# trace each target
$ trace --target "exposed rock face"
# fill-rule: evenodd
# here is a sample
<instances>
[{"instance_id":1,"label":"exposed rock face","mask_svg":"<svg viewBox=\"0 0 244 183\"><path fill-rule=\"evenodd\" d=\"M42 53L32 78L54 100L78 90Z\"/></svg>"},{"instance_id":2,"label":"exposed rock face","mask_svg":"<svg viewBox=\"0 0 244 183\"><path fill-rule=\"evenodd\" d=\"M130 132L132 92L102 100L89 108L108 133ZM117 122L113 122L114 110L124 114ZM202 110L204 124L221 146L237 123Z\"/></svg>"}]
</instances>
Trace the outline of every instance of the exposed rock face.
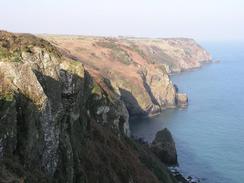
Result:
<instances>
[{"instance_id":1,"label":"exposed rock face","mask_svg":"<svg viewBox=\"0 0 244 183\"><path fill-rule=\"evenodd\" d=\"M177 93L176 96L176 102L178 106L183 107L188 105L188 98L186 94L184 93Z\"/></svg>"},{"instance_id":2,"label":"exposed rock face","mask_svg":"<svg viewBox=\"0 0 244 183\"><path fill-rule=\"evenodd\" d=\"M44 38L48 40L54 45L59 47L62 52L69 57L81 61L86 67L94 78L104 77L110 80L113 87L125 103L130 115L150 115L160 112L162 109L176 106L176 92L170 79L168 73L177 72L201 66L203 62L207 62L211 60L211 56L192 39L148 39L126 38L111 38L95 37L73 36L44 36Z\"/></svg>"},{"instance_id":3,"label":"exposed rock face","mask_svg":"<svg viewBox=\"0 0 244 183\"><path fill-rule=\"evenodd\" d=\"M167 128L164 129L158 132L157 133L155 138L151 145L151 149L159 159L163 162L168 165L176 165L177 163L177 154L176 150L175 143L172 136L170 132Z\"/></svg>"},{"instance_id":4,"label":"exposed rock face","mask_svg":"<svg viewBox=\"0 0 244 183\"><path fill-rule=\"evenodd\" d=\"M161 182L174 183L175 179L170 175L164 165L145 148L134 142L126 136L129 136L128 113L126 107L108 80L102 77L93 78L81 63L64 56L53 46L48 42L31 35L10 33L1 31L0 36L0 182L50 182L71 183L75 182L88 183L98 182L119 183L157 183ZM145 75L147 82L149 75Z\"/></svg>"}]
</instances>

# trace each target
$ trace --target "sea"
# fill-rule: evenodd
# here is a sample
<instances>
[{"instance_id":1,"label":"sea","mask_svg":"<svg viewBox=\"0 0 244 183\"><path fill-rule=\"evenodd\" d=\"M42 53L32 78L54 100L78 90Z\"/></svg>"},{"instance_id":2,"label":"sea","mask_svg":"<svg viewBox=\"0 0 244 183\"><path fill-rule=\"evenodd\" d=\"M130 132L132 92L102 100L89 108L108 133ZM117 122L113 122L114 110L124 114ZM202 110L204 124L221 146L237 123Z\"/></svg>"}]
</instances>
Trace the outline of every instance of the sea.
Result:
<instances>
[{"instance_id":1,"label":"sea","mask_svg":"<svg viewBox=\"0 0 244 183\"><path fill-rule=\"evenodd\" d=\"M157 131L167 127L170 130L175 140L177 151L180 171L186 176L193 176L198 178L204 183L244 183L244 88L244 43L240 42L232 42L202 42L202 46L210 52L214 59L220 62L207 64L198 69L172 75L171 78L178 87L180 92L188 93L189 101L189 106L184 108L169 109L164 111L159 115L151 118L131 119L130 124L132 134L137 137L140 137L149 142L153 140Z\"/></svg>"}]
</instances>

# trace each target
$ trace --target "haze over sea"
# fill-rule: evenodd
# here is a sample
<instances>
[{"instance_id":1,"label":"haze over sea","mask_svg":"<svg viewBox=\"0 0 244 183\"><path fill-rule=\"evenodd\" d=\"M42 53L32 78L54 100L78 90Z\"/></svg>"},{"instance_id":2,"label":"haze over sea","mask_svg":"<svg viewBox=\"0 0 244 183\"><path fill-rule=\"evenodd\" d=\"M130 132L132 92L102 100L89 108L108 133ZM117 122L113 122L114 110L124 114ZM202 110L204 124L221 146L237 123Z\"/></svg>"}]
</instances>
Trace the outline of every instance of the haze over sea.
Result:
<instances>
[{"instance_id":1,"label":"haze over sea","mask_svg":"<svg viewBox=\"0 0 244 183\"><path fill-rule=\"evenodd\" d=\"M185 174L192 175L205 179L201 182L214 183L244 183L244 107L243 109L244 100L244 44L240 42L224 42L220 43L201 43L212 55L214 60L220 60L220 64L208 64L197 70L186 72L172 76L173 81L179 87L180 91L187 93L189 98L189 106L184 109L172 109L164 111L161 115L148 119L142 119L134 120L131 124L131 129L134 135L138 137L142 137L149 142L152 141L157 131L166 127L171 131L175 139L180 167Z\"/></svg>"}]
</instances>

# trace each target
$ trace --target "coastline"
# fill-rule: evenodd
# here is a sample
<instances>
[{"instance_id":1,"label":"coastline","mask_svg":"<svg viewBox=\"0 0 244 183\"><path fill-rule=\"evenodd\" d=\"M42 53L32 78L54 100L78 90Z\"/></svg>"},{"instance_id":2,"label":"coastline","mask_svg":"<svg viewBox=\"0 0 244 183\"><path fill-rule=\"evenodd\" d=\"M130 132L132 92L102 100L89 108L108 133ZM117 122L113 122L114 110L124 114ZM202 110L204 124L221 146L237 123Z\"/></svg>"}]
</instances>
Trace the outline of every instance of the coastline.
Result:
<instances>
[{"instance_id":1,"label":"coastline","mask_svg":"<svg viewBox=\"0 0 244 183\"><path fill-rule=\"evenodd\" d=\"M168 72L169 76L173 76L178 75L182 73L184 73L196 71L201 69L205 66L210 64L214 64L215 62L213 60L212 58L212 60L201 62L201 65L197 67L187 69L177 72L173 72L169 73Z\"/></svg>"},{"instance_id":2,"label":"coastline","mask_svg":"<svg viewBox=\"0 0 244 183\"><path fill-rule=\"evenodd\" d=\"M168 106L161 108L161 110L157 112L153 113L138 114L134 115L129 115L129 120L144 119L149 118L149 119L160 115L164 110L170 109L183 108L181 109L187 108L188 105L176 105L172 106ZM167 74L171 77L172 76L174 76L189 72L193 72L204 68L206 66L210 64L214 64L214 61L212 60L207 61L201 62L201 65L199 67L191 68L177 72L172 72ZM175 85L174 82L173 84ZM177 85L176 86L177 88Z\"/></svg>"},{"instance_id":3,"label":"coastline","mask_svg":"<svg viewBox=\"0 0 244 183\"><path fill-rule=\"evenodd\" d=\"M4 137L0 144L1 148L1 160L5 160L12 154L10 164L15 163L22 168L26 163L29 165L21 175L14 175L14 180L24 177L28 180L49 178L61 182L71 182L80 176L80 169L94 183L94 176L87 171L87 167L96 170L105 169L112 173L109 178L115 180L113 175L119 175L119 179L123 182L177 182L165 164L169 164L169 161L161 159L154 149L140 147L141 145L128 138L130 134L128 119L130 112L146 111L148 117L157 116L164 107L174 108L183 102L188 100L185 94L180 95L170 79L164 65L156 64L150 59L156 52L161 53L154 45L147 46L148 42L140 42L137 46L146 46L145 50L149 57L143 57L142 53L134 47L125 47L128 41L119 43L112 40L93 40L89 43L92 47L99 47L95 55L93 49L83 50L73 46L74 51L84 54L93 60L95 65L110 67L113 62L118 61L113 65L114 73L104 72L100 67L96 70L85 70L90 62L82 63L82 55L77 59L66 54L49 42L37 37L28 34L15 34L2 31L1 36L7 44L3 44L1 60L1 81L4 85L1 101L6 106L1 111L8 123L4 123L0 137ZM167 148L164 142L173 144L173 148L167 150L177 157L174 140L170 134L170 140L162 138L162 144L151 148ZM192 59L188 63L185 56L183 61L191 66L200 61ZM131 76L120 72L121 68L126 70ZM78 172L69 171L76 167L80 167ZM178 40L177 43L188 44L185 40ZM68 173L71 179L61 176ZM33 166L37 171L32 177ZM153 48L153 52L148 52L146 48ZM4 168L9 165L3 163L0 167ZM107 179L102 171L98 174ZM11 169L5 174L14 174ZM125 94L121 100L119 93ZM122 170L132 168L127 173ZM184 50L185 46L183 45L178 50ZM136 84L141 85L134 91ZM132 102L125 105L125 100ZM176 177L184 178L177 173ZM197 45L192 39L190 43ZM198 46L199 52L204 52ZM12 52L18 48L18 53ZM19 129L19 123L24 125ZM22 138L26 133L28 138ZM104 159L104 154L110 155ZM14 161L20 157L21 161ZM87 165L83 162L92 162ZM197 56L193 50L192 55ZM41 161L34 159L40 157ZM78 45L81 40L76 40ZM59 149L59 143L63 146ZM95 163L93 157L97 157ZM121 74L119 79L117 73ZM19 62L13 65L12 62ZM35 127L29 124L36 124ZM170 154L166 159L171 158ZM167 40L164 44L168 45ZM105 65L106 61L110 62ZM93 153L92 157L89 152Z\"/></svg>"},{"instance_id":4,"label":"coastline","mask_svg":"<svg viewBox=\"0 0 244 183\"><path fill-rule=\"evenodd\" d=\"M202 178L194 176L195 175L185 175L180 168L180 165L175 165L177 166L167 166L169 171L171 172L171 173L177 180L178 181L182 183L200 183L202 180ZM182 108L186 108L189 106L187 105L185 106L178 106L166 107L164 108L160 111L154 114L142 115L137 115L129 116L129 124L133 122L132 121L136 120L145 119L149 119L159 116L164 110L171 109ZM190 68L179 72L174 72L169 74L169 76L173 76L178 75L183 73L196 71L202 69L203 69L204 66L215 63L212 60L203 62L202 63L199 67L194 68ZM149 144L150 146L150 143L146 141L142 138L141 137L137 140L143 144ZM137 138L139 137L134 137L132 132L132 137L130 138Z\"/></svg>"}]
</instances>

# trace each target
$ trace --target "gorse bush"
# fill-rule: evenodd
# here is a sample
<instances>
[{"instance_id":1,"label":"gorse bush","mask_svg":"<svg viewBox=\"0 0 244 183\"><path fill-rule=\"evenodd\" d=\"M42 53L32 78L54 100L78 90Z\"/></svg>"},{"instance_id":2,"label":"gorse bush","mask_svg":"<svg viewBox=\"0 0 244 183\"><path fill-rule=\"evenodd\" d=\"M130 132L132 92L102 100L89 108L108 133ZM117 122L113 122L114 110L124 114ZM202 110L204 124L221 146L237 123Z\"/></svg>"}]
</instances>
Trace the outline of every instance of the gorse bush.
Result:
<instances>
[{"instance_id":1,"label":"gorse bush","mask_svg":"<svg viewBox=\"0 0 244 183\"><path fill-rule=\"evenodd\" d=\"M106 41L101 41L97 42L97 45L101 47L106 48L111 50L111 55L112 59L114 59L124 64L128 65L133 63L133 61L129 54L122 48L122 45L117 44L116 41L112 40L104 40Z\"/></svg>"},{"instance_id":2,"label":"gorse bush","mask_svg":"<svg viewBox=\"0 0 244 183\"><path fill-rule=\"evenodd\" d=\"M13 93L10 86L9 82L5 79L2 73L0 73L0 100L8 101L12 101L13 99Z\"/></svg>"},{"instance_id":3,"label":"gorse bush","mask_svg":"<svg viewBox=\"0 0 244 183\"><path fill-rule=\"evenodd\" d=\"M48 42L42 39L29 34L24 34L12 35L9 33L4 31L0 31L0 61L19 62L21 62L22 58L22 53L25 52L30 54L34 53L34 48L37 47L55 56L59 56L60 57L61 55L58 50L54 47Z\"/></svg>"}]
</instances>

